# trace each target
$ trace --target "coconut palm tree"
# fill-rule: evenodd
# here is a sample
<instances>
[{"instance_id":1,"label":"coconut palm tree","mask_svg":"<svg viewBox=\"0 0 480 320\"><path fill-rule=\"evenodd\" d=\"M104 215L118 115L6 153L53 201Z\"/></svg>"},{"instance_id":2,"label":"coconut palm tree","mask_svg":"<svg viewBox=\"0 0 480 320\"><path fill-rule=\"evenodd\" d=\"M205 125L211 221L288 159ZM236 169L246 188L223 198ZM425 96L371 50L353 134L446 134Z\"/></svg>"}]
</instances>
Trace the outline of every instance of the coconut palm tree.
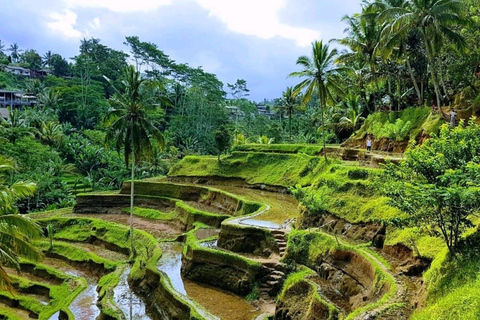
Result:
<instances>
[{"instance_id":1,"label":"coconut palm tree","mask_svg":"<svg viewBox=\"0 0 480 320\"><path fill-rule=\"evenodd\" d=\"M48 67L52 66L52 63L54 54L49 50L45 54L42 58L43 62L43 66L48 66Z\"/></svg>"},{"instance_id":2,"label":"coconut palm tree","mask_svg":"<svg viewBox=\"0 0 480 320\"><path fill-rule=\"evenodd\" d=\"M62 100L58 91L52 88L44 88L37 96L37 101L38 105L44 109L48 109L55 110L58 108L58 105Z\"/></svg>"},{"instance_id":3,"label":"coconut palm tree","mask_svg":"<svg viewBox=\"0 0 480 320\"><path fill-rule=\"evenodd\" d=\"M130 207L130 231L131 251L134 256L135 252L133 238L133 216L134 194L135 163L142 157L150 157L152 153L153 147L151 138L163 147L163 137L161 133L148 119L147 110L150 106L143 89L145 83L145 79L141 78L140 72L136 71L134 66L129 66L124 69L123 92L114 87L116 92L110 99L113 107L108 113L104 119L108 129L105 139L106 143L115 145L118 154L123 150L125 161L127 168L131 160L131 184ZM109 82L113 85L111 80L106 78Z\"/></svg>"},{"instance_id":4,"label":"coconut palm tree","mask_svg":"<svg viewBox=\"0 0 480 320\"><path fill-rule=\"evenodd\" d=\"M7 50L10 51L11 51L10 57L11 56L13 62L18 62L19 58L20 60L21 53L24 50L20 49L17 43L12 43L14 44L11 44L9 49Z\"/></svg>"},{"instance_id":5,"label":"coconut palm tree","mask_svg":"<svg viewBox=\"0 0 480 320\"><path fill-rule=\"evenodd\" d=\"M0 175L0 290L12 290L11 282L7 273L3 267L12 267L20 271L19 261L18 258L23 257L35 261L39 259L41 255L39 251L30 243L30 239L39 238L41 229L27 217L17 214L16 209L14 205L16 201L27 196L33 195L35 184L31 182L16 182L11 185L7 185L3 176ZM14 162L0 157L0 173L13 170L14 168Z\"/></svg>"},{"instance_id":6,"label":"coconut palm tree","mask_svg":"<svg viewBox=\"0 0 480 320\"><path fill-rule=\"evenodd\" d=\"M360 102L360 97L361 96L357 95L350 94L345 97L343 104L341 106L343 110L342 115L339 120L338 124L342 131L343 130L354 131L358 129L365 119L362 115L363 110L362 106Z\"/></svg>"},{"instance_id":7,"label":"coconut palm tree","mask_svg":"<svg viewBox=\"0 0 480 320\"><path fill-rule=\"evenodd\" d=\"M301 71L291 73L289 77L297 77L306 78L297 85L294 90L297 95L300 91L305 90L303 95L302 104L308 103L314 94L318 94L322 126L323 146L325 160L327 160L326 149L325 121L324 116L324 108L326 107L327 99L333 99L332 94L334 91L341 92L338 73L342 68L335 67L334 64L337 54L337 49L330 50L329 45L325 44L321 41L316 41L312 43L312 57L302 56L298 58L296 64L302 67Z\"/></svg>"},{"instance_id":8,"label":"coconut palm tree","mask_svg":"<svg viewBox=\"0 0 480 320\"><path fill-rule=\"evenodd\" d=\"M294 92L296 91L291 87L287 87L285 91L282 94L282 98L279 99L280 105L275 107L275 109L281 112L283 117L284 112L288 115L289 121L289 140L291 143L292 139L292 124L291 126L292 116L293 112L297 109L298 105L298 100L297 96L298 92Z\"/></svg>"},{"instance_id":9,"label":"coconut palm tree","mask_svg":"<svg viewBox=\"0 0 480 320\"><path fill-rule=\"evenodd\" d=\"M1 40L0 41L0 55L1 57L4 53L5 51L4 47L5 48L4 42Z\"/></svg>"},{"instance_id":10,"label":"coconut palm tree","mask_svg":"<svg viewBox=\"0 0 480 320\"><path fill-rule=\"evenodd\" d=\"M378 17L387 23L384 28L384 33L387 37L396 38L404 37L414 29L418 30L421 35L425 49L429 68L438 106L440 106L440 90L438 78L439 74L435 62L440 48L445 39L451 42L460 48L464 46L465 42L463 38L457 31L459 26L467 25L468 21L463 16L464 6L463 2L459 0L417 0L399 1L398 5L385 6L382 0L380 0L375 3L384 9Z\"/></svg>"},{"instance_id":11,"label":"coconut palm tree","mask_svg":"<svg viewBox=\"0 0 480 320\"><path fill-rule=\"evenodd\" d=\"M31 127L29 127L26 121L25 114L19 110L8 107L8 117L6 120L0 119L0 133L5 137L11 142L15 144L18 139L25 136L33 136L35 130Z\"/></svg>"}]
</instances>

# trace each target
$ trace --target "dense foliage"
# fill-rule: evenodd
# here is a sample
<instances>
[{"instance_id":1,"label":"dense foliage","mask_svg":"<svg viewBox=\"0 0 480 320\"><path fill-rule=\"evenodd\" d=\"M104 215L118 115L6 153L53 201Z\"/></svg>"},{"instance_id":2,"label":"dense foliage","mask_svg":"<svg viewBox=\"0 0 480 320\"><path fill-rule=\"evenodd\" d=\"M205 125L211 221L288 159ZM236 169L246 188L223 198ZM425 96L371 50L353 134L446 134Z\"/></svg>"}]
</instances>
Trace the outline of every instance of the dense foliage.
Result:
<instances>
[{"instance_id":1,"label":"dense foliage","mask_svg":"<svg viewBox=\"0 0 480 320\"><path fill-rule=\"evenodd\" d=\"M472 124L464 128L463 124L456 128L452 129L444 125L439 134L422 145L412 149L406 153L406 160L399 165L390 164L386 166L385 174L387 181L385 188L386 194L392 199L391 204L409 214L407 218L395 222L399 223L404 222L423 226L433 232L439 231L449 250L452 254L456 253L462 236L467 227L472 227L471 215L480 210L480 126L476 124Z\"/></svg>"}]
</instances>

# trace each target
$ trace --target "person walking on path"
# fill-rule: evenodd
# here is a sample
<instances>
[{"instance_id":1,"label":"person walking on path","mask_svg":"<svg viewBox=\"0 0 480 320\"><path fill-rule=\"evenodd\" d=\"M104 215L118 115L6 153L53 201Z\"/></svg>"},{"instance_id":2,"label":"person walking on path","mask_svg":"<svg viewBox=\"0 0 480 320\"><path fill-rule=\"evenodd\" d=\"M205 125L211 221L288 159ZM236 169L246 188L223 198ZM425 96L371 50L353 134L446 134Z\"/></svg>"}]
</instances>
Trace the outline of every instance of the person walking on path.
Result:
<instances>
[{"instance_id":1,"label":"person walking on path","mask_svg":"<svg viewBox=\"0 0 480 320\"><path fill-rule=\"evenodd\" d=\"M370 135L367 139L366 146L368 152L370 152L372 148L372 141Z\"/></svg>"},{"instance_id":2,"label":"person walking on path","mask_svg":"<svg viewBox=\"0 0 480 320\"><path fill-rule=\"evenodd\" d=\"M455 125L455 118L457 113L455 112L454 108L452 108L450 114L450 124L453 128Z\"/></svg>"}]
</instances>

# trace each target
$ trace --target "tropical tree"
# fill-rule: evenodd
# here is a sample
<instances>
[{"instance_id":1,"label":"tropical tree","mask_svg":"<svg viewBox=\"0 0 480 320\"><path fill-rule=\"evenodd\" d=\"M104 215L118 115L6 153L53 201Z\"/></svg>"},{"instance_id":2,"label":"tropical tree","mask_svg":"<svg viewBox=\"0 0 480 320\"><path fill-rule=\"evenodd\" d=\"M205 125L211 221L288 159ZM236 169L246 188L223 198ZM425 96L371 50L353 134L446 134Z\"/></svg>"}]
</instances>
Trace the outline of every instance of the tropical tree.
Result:
<instances>
[{"instance_id":1,"label":"tropical tree","mask_svg":"<svg viewBox=\"0 0 480 320\"><path fill-rule=\"evenodd\" d=\"M131 184L130 207L130 231L131 251L134 256L135 252L133 237L133 216L134 194L135 163L141 158L151 156L153 147L151 138L163 147L163 137L160 131L150 123L147 110L150 106L143 89L145 83L145 79L141 78L140 72L136 71L134 66L129 66L124 69L124 78L122 82L123 87L122 91L114 87L116 92L110 99L113 107L108 113L104 119L108 129L105 139L106 143L114 145L119 155L123 148L123 151L127 168L131 160ZM108 81L113 85L111 80L107 78Z\"/></svg>"},{"instance_id":2,"label":"tropical tree","mask_svg":"<svg viewBox=\"0 0 480 320\"><path fill-rule=\"evenodd\" d=\"M43 66L48 66L48 67L52 66L52 59L54 54L49 50L45 54L42 58L42 62Z\"/></svg>"},{"instance_id":3,"label":"tropical tree","mask_svg":"<svg viewBox=\"0 0 480 320\"><path fill-rule=\"evenodd\" d=\"M327 160L326 147L326 136L325 129L324 108L326 107L327 99L333 99L332 92L341 92L338 72L342 69L333 65L337 55L337 49L330 50L329 45L325 44L321 41L316 41L312 43L312 57L302 56L298 58L296 64L304 68L300 71L291 73L289 77L300 77L305 79L295 86L294 91L297 95L300 91L305 90L303 95L302 104L308 103L314 94L318 94L322 126L322 135L325 160Z\"/></svg>"},{"instance_id":4,"label":"tropical tree","mask_svg":"<svg viewBox=\"0 0 480 320\"><path fill-rule=\"evenodd\" d=\"M44 109L49 109L53 110L57 109L59 104L61 101L60 95L58 91L52 88L44 88L37 96L37 101L38 105Z\"/></svg>"},{"instance_id":5,"label":"tropical tree","mask_svg":"<svg viewBox=\"0 0 480 320\"><path fill-rule=\"evenodd\" d=\"M432 82L435 91L437 106L440 106L441 98L439 79L443 77L436 63L438 54L443 43L447 40L454 44L460 48L464 47L465 42L462 36L457 32L457 26L462 26L467 24L467 20L463 17L464 6L462 1L456 0L420 0L398 1L392 5L385 6L384 1L379 0L374 3L383 9L378 17L386 23L383 30L383 37L396 39L400 38L404 38L414 29L420 32L427 57Z\"/></svg>"},{"instance_id":6,"label":"tropical tree","mask_svg":"<svg viewBox=\"0 0 480 320\"><path fill-rule=\"evenodd\" d=\"M363 110L362 106L360 102L360 95L354 95L350 94L345 97L344 102L340 106L342 109L342 115L339 120L338 124L342 130L347 130L351 132L358 129L365 119L362 115Z\"/></svg>"},{"instance_id":7,"label":"tropical tree","mask_svg":"<svg viewBox=\"0 0 480 320\"><path fill-rule=\"evenodd\" d=\"M47 144L51 146L56 145L54 144L60 145L64 138L63 128L64 129L63 125L57 122L53 121L40 121L40 127L38 133L39 138Z\"/></svg>"},{"instance_id":8,"label":"tropical tree","mask_svg":"<svg viewBox=\"0 0 480 320\"><path fill-rule=\"evenodd\" d=\"M39 259L41 255L39 251L30 243L30 240L40 237L40 228L32 221L28 218L16 213L15 202L25 197L33 195L35 188L35 184L31 182L16 182L11 185L7 185L4 176L0 175L0 290L12 290L11 282L7 273L4 267L12 267L20 272L19 256L35 261ZM0 174L14 169L14 161L0 158Z\"/></svg>"},{"instance_id":9,"label":"tropical tree","mask_svg":"<svg viewBox=\"0 0 480 320\"><path fill-rule=\"evenodd\" d=\"M232 140L229 132L225 125L222 125L215 133L215 140L216 146L218 150L218 160L220 163L220 158L222 153L223 153L231 146L232 142Z\"/></svg>"},{"instance_id":10,"label":"tropical tree","mask_svg":"<svg viewBox=\"0 0 480 320\"><path fill-rule=\"evenodd\" d=\"M471 219L480 208L480 125L475 124L475 119L470 119L470 126L464 126L462 121L458 127L454 128L444 125L441 129L439 134L434 136L423 144L412 149L407 152L405 161L398 165L390 164L386 166L384 174L387 179L384 186L386 195L391 198L391 204L405 212L408 216L401 218L395 218L393 222L399 224L407 224L420 227L431 232L438 232L452 255L458 254L459 244L463 233L470 227L474 226Z\"/></svg>"},{"instance_id":11,"label":"tropical tree","mask_svg":"<svg viewBox=\"0 0 480 320\"><path fill-rule=\"evenodd\" d=\"M0 42L0 55L3 55L5 51L5 48L4 50L5 46L4 43L1 39Z\"/></svg>"},{"instance_id":12,"label":"tropical tree","mask_svg":"<svg viewBox=\"0 0 480 320\"><path fill-rule=\"evenodd\" d=\"M16 43L12 43L14 44L11 44L9 49L7 50L11 52L10 56L13 62L18 62L21 56L21 52L23 52L23 50L19 48L18 44Z\"/></svg>"},{"instance_id":13,"label":"tropical tree","mask_svg":"<svg viewBox=\"0 0 480 320\"><path fill-rule=\"evenodd\" d=\"M13 109L9 107L8 110L8 118L5 120L2 119L2 122L0 122L0 133L5 137L11 142L15 144L18 139L25 136L33 136L34 128L29 127L26 122L25 114L17 109Z\"/></svg>"},{"instance_id":14,"label":"tropical tree","mask_svg":"<svg viewBox=\"0 0 480 320\"><path fill-rule=\"evenodd\" d=\"M338 61L348 66L350 74L350 78L354 81L354 85L358 88L361 98L371 112L375 109L374 100L367 96L367 89L370 84L374 83L378 76L377 71L377 54L376 52L380 37L380 26L377 19L372 14L368 6L362 8L362 14L354 14L351 16L346 15L341 19L347 24L347 28L345 29L346 37L335 41L348 47L351 51L345 52L339 56Z\"/></svg>"},{"instance_id":15,"label":"tropical tree","mask_svg":"<svg viewBox=\"0 0 480 320\"><path fill-rule=\"evenodd\" d=\"M291 87L287 87L285 91L282 94L282 98L279 99L280 105L275 107L275 109L279 110L282 114L285 113L288 115L289 121L289 140L291 143L292 139L292 115L294 111L298 108L298 95L297 97L298 92L294 92L296 91Z\"/></svg>"}]
</instances>

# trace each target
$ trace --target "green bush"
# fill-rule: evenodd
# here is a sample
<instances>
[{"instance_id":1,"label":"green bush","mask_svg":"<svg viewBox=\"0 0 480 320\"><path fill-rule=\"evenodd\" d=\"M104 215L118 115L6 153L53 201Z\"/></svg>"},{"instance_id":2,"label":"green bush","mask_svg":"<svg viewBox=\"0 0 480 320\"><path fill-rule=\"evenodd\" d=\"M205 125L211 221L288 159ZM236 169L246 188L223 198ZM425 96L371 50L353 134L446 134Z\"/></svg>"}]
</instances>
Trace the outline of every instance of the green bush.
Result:
<instances>
[{"instance_id":1,"label":"green bush","mask_svg":"<svg viewBox=\"0 0 480 320\"><path fill-rule=\"evenodd\" d=\"M348 178L354 180L363 179L367 179L369 176L369 171L365 169L351 169L349 170L348 171L348 175L347 173Z\"/></svg>"}]
</instances>

